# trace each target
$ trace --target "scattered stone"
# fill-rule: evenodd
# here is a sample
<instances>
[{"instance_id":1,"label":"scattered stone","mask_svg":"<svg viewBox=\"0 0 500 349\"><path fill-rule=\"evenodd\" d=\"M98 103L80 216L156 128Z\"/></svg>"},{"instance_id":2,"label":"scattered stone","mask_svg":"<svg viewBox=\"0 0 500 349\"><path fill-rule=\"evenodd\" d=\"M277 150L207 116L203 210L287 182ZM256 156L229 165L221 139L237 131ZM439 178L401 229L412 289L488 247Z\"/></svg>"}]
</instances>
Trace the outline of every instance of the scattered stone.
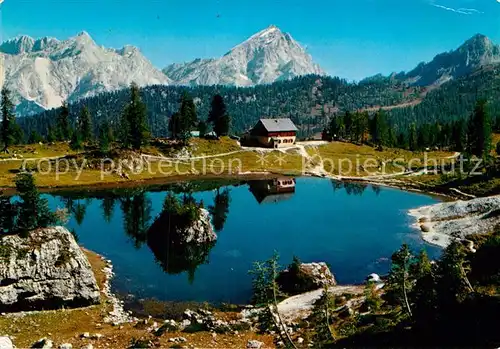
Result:
<instances>
[{"instance_id":1,"label":"scattered stone","mask_svg":"<svg viewBox=\"0 0 500 349\"><path fill-rule=\"evenodd\" d=\"M304 340L302 337L300 337L297 339L297 343L299 344L303 344Z\"/></svg>"},{"instance_id":2,"label":"scattered stone","mask_svg":"<svg viewBox=\"0 0 500 349\"><path fill-rule=\"evenodd\" d=\"M49 349L53 348L53 343L50 339L44 338L43 338L34 343L32 347L33 348Z\"/></svg>"},{"instance_id":3,"label":"scattered stone","mask_svg":"<svg viewBox=\"0 0 500 349\"><path fill-rule=\"evenodd\" d=\"M265 343L255 340L249 340L247 343L246 348L249 349L261 349L264 344Z\"/></svg>"},{"instance_id":4,"label":"scattered stone","mask_svg":"<svg viewBox=\"0 0 500 349\"><path fill-rule=\"evenodd\" d=\"M72 349L72 344L68 343L63 343L65 344L61 344L59 347L59 349Z\"/></svg>"},{"instance_id":5,"label":"scattered stone","mask_svg":"<svg viewBox=\"0 0 500 349\"><path fill-rule=\"evenodd\" d=\"M168 342L179 343L187 342L187 339L183 337L173 337L168 340Z\"/></svg>"},{"instance_id":6,"label":"scattered stone","mask_svg":"<svg viewBox=\"0 0 500 349\"><path fill-rule=\"evenodd\" d=\"M16 235L5 235L0 238L0 245L5 246L8 252L4 259L4 263L0 263L0 280L10 280L7 284L0 286L0 310L5 311L15 311L45 309L43 310L57 309L63 307L79 307L98 304L100 300L100 295L96 280L90 264L86 256L76 242L72 234L65 227L52 227L32 231L26 239ZM18 251L29 251L23 254Z\"/></svg>"},{"instance_id":7,"label":"scattered stone","mask_svg":"<svg viewBox=\"0 0 500 349\"><path fill-rule=\"evenodd\" d=\"M81 349L93 349L93 345L92 344L89 344L82 346Z\"/></svg>"},{"instance_id":8,"label":"scattered stone","mask_svg":"<svg viewBox=\"0 0 500 349\"><path fill-rule=\"evenodd\" d=\"M422 231L422 232L427 233L428 233L432 230L430 225L428 224L422 224L420 227Z\"/></svg>"},{"instance_id":9,"label":"scattered stone","mask_svg":"<svg viewBox=\"0 0 500 349\"><path fill-rule=\"evenodd\" d=\"M10 338L8 337L3 336L1 337L0 338L0 349L13 349L14 347L12 342Z\"/></svg>"},{"instance_id":10,"label":"scattered stone","mask_svg":"<svg viewBox=\"0 0 500 349\"><path fill-rule=\"evenodd\" d=\"M86 333L82 333L80 337L83 338L87 339L90 338L90 333L88 332L84 332Z\"/></svg>"},{"instance_id":11,"label":"scattered stone","mask_svg":"<svg viewBox=\"0 0 500 349\"><path fill-rule=\"evenodd\" d=\"M97 333L95 335L94 333L91 337L91 339L98 340L104 337L102 336L104 335Z\"/></svg>"},{"instance_id":12,"label":"scattered stone","mask_svg":"<svg viewBox=\"0 0 500 349\"><path fill-rule=\"evenodd\" d=\"M381 279L379 275L374 273L373 273L369 275L367 279L368 282L372 282L377 283L381 282Z\"/></svg>"}]
</instances>

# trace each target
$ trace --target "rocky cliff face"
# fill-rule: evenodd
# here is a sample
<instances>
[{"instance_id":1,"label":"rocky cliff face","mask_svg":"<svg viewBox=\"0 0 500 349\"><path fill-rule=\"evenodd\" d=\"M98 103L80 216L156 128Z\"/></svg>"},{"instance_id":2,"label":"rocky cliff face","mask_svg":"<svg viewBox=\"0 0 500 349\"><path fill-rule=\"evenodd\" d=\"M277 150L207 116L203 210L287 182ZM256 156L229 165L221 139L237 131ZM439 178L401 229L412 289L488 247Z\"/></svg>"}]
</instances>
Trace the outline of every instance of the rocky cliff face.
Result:
<instances>
[{"instance_id":1,"label":"rocky cliff face","mask_svg":"<svg viewBox=\"0 0 500 349\"><path fill-rule=\"evenodd\" d=\"M4 83L13 92L18 114L27 114L61 106L62 102L66 100L71 101L126 87L133 81L142 86L156 84L168 84L169 80L162 72L157 69L143 56L137 48L130 46L117 50L105 48L97 45L87 33L83 32L75 37L62 41L52 38L42 38L36 40L27 36L21 36L0 44L0 55L3 59L4 80L0 76L0 88Z\"/></svg>"},{"instance_id":2,"label":"rocky cliff face","mask_svg":"<svg viewBox=\"0 0 500 349\"><path fill-rule=\"evenodd\" d=\"M312 58L288 33L284 33L275 26L271 26L254 35L234 48L219 59L198 59L191 62L180 64L173 64L167 67L163 71L175 84L186 85L224 85L247 86L270 83L281 80L287 80L298 76L310 74L324 74L323 70L313 62Z\"/></svg>"},{"instance_id":3,"label":"rocky cliff face","mask_svg":"<svg viewBox=\"0 0 500 349\"><path fill-rule=\"evenodd\" d=\"M0 238L0 297L0 311L4 312L28 310L54 309L62 307L75 307L86 306L98 303L100 299L98 286L90 264L70 232L62 227L53 227L32 232L28 238L22 238L16 235L10 236L4 236Z\"/></svg>"}]
</instances>

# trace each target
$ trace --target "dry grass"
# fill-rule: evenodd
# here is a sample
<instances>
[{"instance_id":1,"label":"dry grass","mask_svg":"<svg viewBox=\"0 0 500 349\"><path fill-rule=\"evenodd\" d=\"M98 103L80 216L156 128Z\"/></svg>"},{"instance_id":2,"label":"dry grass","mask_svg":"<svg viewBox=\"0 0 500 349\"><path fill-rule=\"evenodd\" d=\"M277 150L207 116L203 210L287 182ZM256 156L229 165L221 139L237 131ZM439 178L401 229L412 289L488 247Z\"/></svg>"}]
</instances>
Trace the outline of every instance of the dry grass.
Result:
<instances>
[{"instance_id":1,"label":"dry grass","mask_svg":"<svg viewBox=\"0 0 500 349\"><path fill-rule=\"evenodd\" d=\"M328 172L336 175L351 176L361 176L397 173L402 171L410 165L413 169L423 167L426 158L429 164L433 164L433 160L436 160L440 163L449 163L449 158L455 153L439 151L425 153L421 152L413 152L405 150L385 148L383 151L378 151L372 147L364 145L356 145L351 143L334 142L317 147L308 148L308 154L314 157L318 163L322 160L324 168Z\"/></svg>"},{"instance_id":2,"label":"dry grass","mask_svg":"<svg viewBox=\"0 0 500 349\"><path fill-rule=\"evenodd\" d=\"M192 139L190 152L195 158L204 154L210 158L203 159L195 159L191 161L164 162L152 161L140 172L125 171L130 179L123 178L116 173L105 173L101 177L100 160L94 160L98 164L93 168L86 168L78 175L77 166L81 168L83 156L79 156L76 166L72 163L70 172L57 174L53 164L51 172L45 174L35 173L37 184L41 187L49 188L79 186L122 184L164 179L193 178L204 176L234 176L241 174L269 172L278 174L301 175L307 170L321 164L318 155L323 159L323 168L331 174L349 176L361 176L381 174L380 164L385 163L385 173L391 173L400 172L407 166L410 159L415 159L412 163L412 168L417 168L423 165L424 154L394 149L386 149L380 152L369 146L360 146L348 143L333 142L323 146L306 148L309 155L313 157L312 161L303 158L298 151L293 149L285 151L261 151L241 150L236 141L224 136L220 141L216 141L201 139ZM0 161L0 187L13 187L13 180L22 163L21 161ZM67 144L61 143L51 146L38 146L47 148L42 154L56 156L65 156L64 150ZM440 159L446 162L445 158L454 154L447 152L432 152L427 154L428 159ZM164 154L164 150L157 147L150 146L143 150L150 154ZM236 153L219 157L209 157L219 154L226 154L232 152ZM36 161L29 161L28 165L33 165ZM369 158L371 162L366 163Z\"/></svg>"},{"instance_id":3,"label":"dry grass","mask_svg":"<svg viewBox=\"0 0 500 349\"><path fill-rule=\"evenodd\" d=\"M75 152L71 150L68 143L64 142L59 142L52 144L39 144L27 145L13 146L9 148L10 153L8 154L4 153L0 154L0 159L6 159L11 158L15 154L22 156L22 158L40 158L61 156L69 154L74 154Z\"/></svg>"},{"instance_id":4,"label":"dry grass","mask_svg":"<svg viewBox=\"0 0 500 349\"><path fill-rule=\"evenodd\" d=\"M249 339L256 339L265 343L267 348L274 348L272 336L261 336L251 332L243 332L238 335L219 335L214 339L210 333L206 332L190 333L167 333L158 338L145 330L145 326L135 326L135 324L125 324L121 326L112 326L103 322L104 317L111 308L104 298L100 305L79 309L50 311L0 317L0 335L8 335L13 337L14 344L19 348L27 348L40 339L45 337L51 339L56 347L64 343L71 343L75 349L91 343L94 348L128 348L132 340L136 339L151 340L159 347L164 348L172 347L173 343L168 342L169 338L183 336L189 341L185 344L205 348L244 348ZM102 271L105 264L99 256L89 251L85 251L94 271L98 283L101 290L106 276ZM83 332L88 332L92 335L98 333L104 335L100 340L84 339L79 337ZM152 319L150 325L156 320Z\"/></svg>"}]
</instances>

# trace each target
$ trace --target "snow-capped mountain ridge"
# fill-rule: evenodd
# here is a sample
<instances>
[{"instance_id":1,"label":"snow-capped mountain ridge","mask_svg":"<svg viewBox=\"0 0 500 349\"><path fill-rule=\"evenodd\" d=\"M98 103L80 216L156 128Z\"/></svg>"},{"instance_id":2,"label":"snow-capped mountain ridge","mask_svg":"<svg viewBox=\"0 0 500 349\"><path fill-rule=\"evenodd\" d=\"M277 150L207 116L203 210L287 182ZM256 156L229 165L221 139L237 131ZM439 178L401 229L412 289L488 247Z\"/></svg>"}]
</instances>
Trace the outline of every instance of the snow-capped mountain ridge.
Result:
<instances>
[{"instance_id":1,"label":"snow-capped mountain ridge","mask_svg":"<svg viewBox=\"0 0 500 349\"><path fill-rule=\"evenodd\" d=\"M98 46L87 32L82 32L73 37L62 41L49 37L34 39L28 36L20 36L0 44L0 51L4 64L4 76L0 77L0 88L5 83L13 93L17 114L27 114L50 108L58 107L66 100L71 101L126 87L133 81L142 86L156 84L168 84L169 80L161 71L156 68L141 54L140 50L132 46L126 46L120 49L110 49Z\"/></svg>"},{"instance_id":2,"label":"snow-capped mountain ridge","mask_svg":"<svg viewBox=\"0 0 500 349\"><path fill-rule=\"evenodd\" d=\"M219 59L197 59L193 61L180 64L171 64L162 71L176 84L183 85L224 85L247 86L270 83L281 80L287 80L297 76L312 74L324 75L323 69L313 62L312 58L288 33L284 33L277 27L273 25L253 35L233 48Z\"/></svg>"}]
</instances>

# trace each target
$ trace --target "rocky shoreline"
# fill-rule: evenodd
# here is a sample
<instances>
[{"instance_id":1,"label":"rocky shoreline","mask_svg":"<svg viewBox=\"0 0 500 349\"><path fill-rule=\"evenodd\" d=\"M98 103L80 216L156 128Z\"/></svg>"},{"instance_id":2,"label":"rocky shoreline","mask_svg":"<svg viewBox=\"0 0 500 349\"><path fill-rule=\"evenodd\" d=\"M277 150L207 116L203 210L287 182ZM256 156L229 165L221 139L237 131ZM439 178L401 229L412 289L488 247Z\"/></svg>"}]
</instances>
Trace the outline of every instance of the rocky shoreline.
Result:
<instances>
[{"instance_id":1,"label":"rocky shoreline","mask_svg":"<svg viewBox=\"0 0 500 349\"><path fill-rule=\"evenodd\" d=\"M466 240L467 236L474 234L483 234L488 233L495 229L500 223L500 195L488 197L472 199L468 201L459 200L454 202L445 202L410 210L408 214L415 218L416 222L412 226L422 231L422 238L428 243L445 248L454 240Z\"/></svg>"}]
</instances>

